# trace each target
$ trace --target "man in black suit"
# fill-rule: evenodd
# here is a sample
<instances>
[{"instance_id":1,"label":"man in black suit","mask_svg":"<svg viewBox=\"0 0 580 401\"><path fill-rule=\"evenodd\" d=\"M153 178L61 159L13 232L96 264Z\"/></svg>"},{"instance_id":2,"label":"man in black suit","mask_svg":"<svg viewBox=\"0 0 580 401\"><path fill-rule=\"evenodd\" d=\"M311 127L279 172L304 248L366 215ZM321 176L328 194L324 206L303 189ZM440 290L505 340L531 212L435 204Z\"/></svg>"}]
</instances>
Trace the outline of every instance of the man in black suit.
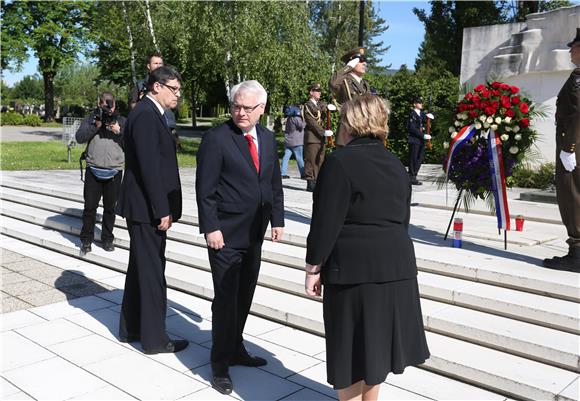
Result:
<instances>
[{"instance_id":1,"label":"man in black suit","mask_svg":"<svg viewBox=\"0 0 580 401\"><path fill-rule=\"evenodd\" d=\"M427 134L425 131L427 120L427 116L423 110L423 102L421 98L415 98L413 101L413 109L410 113L407 126L408 131L409 155L409 176L413 185L421 185L423 184L416 179L425 154L425 141L431 139L431 135Z\"/></svg>"},{"instance_id":2,"label":"man in black suit","mask_svg":"<svg viewBox=\"0 0 580 401\"><path fill-rule=\"evenodd\" d=\"M282 237L284 222L283 192L276 143L273 133L257 123L263 113L267 100L267 93L258 81L246 81L232 87L230 98L232 119L205 133L197 155L196 190L200 229L206 239L214 286L214 297L212 305L212 340L211 361L213 377L212 384L215 389L224 394L230 394L234 388L228 372L231 365L260 366L267 364L263 358L252 356L244 348L242 335L251 304L260 268L262 243L267 226L271 223L273 240L277 241Z\"/></svg>"},{"instance_id":3,"label":"man in black suit","mask_svg":"<svg viewBox=\"0 0 580 401\"><path fill-rule=\"evenodd\" d=\"M176 145L164 114L165 110L175 107L180 96L181 76L169 67L160 67L151 72L147 81L148 93L136 106L128 117L125 133L126 168L116 212L126 219L130 238L130 253L121 313L119 335L122 342L141 341L145 354L170 353L177 352L187 347L187 340L170 340L165 330L167 295L165 276L165 259L166 231L181 217L182 209L181 186L176 154Z\"/></svg>"}]
</instances>

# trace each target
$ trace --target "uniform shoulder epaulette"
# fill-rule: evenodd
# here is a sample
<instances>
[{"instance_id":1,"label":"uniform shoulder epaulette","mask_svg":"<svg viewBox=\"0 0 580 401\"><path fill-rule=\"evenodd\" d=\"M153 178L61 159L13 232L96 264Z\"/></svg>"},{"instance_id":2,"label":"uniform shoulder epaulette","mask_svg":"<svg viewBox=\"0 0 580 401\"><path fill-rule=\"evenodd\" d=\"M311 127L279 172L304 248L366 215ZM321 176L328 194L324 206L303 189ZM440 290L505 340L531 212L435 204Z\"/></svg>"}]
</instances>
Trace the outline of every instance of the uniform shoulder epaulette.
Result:
<instances>
[{"instance_id":1,"label":"uniform shoulder epaulette","mask_svg":"<svg viewBox=\"0 0 580 401\"><path fill-rule=\"evenodd\" d=\"M574 89L576 90L580 89L580 75L574 75L573 80Z\"/></svg>"}]
</instances>

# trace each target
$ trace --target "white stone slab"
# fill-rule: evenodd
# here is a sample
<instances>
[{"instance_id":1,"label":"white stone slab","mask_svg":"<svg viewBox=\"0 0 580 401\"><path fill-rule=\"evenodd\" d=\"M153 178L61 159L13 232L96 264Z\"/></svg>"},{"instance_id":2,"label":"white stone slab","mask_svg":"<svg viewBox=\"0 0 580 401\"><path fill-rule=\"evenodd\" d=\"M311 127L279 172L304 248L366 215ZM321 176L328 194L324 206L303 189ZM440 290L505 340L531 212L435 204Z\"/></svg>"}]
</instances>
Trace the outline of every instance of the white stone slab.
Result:
<instances>
[{"instance_id":1,"label":"white stone slab","mask_svg":"<svg viewBox=\"0 0 580 401\"><path fill-rule=\"evenodd\" d=\"M278 400L299 390L301 387L291 382L271 374L258 368L253 368L234 366L229 369L229 373L233 383L234 387L233 397L245 400ZM197 379L203 381L206 385L210 385L211 375L211 369L209 364L188 373Z\"/></svg>"},{"instance_id":2,"label":"white stone slab","mask_svg":"<svg viewBox=\"0 0 580 401\"><path fill-rule=\"evenodd\" d=\"M214 389L210 387L206 387L196 392L185 396L179 399L184 400L207 401L227 401L238 400L239 398L234 397L230 395L225 395L220 393Z\"/></svg>"},{"instance_id":3,"label":"white stone slab","mask_svg":"<svg viewBox=\"0 0 580 401\"><path fill-rule=\"evenodd\" d=\"M60 358L56 357L50 359L22 367L14 369L4 373L5 377L35 399L42 400L59 400L68 399L106 386L107 383L82 369Z\"/></svg>"},{"instance_id":4,"label":"white stone slab","mask_svg":"<svg viewBox=\"0 0 580 401\"><path fill-rule=\"evenodd\" d=\"M326 364L322 362L317 365L289 377L287 379L317 392L333 398L338 398L337 393L327 382Z\"/></svg>"},{"instance_id":5,"label":"white stone slab","mask_svg":"<svg viewBox=\"0 0 580 401\"><path fill-rule=\"evenodd\" d=\"M566 387L558 396L558 400L579 400L580 398L580 379L576 378L573 382Z\"/></svg>"},{"instance_id":6,"label":"white stone slab","mask_svg":"<svg viewBox=\"0 0 580 401\"><path fill-rule=\"evenodd\" d=\"M45 319L27 310L18 311L2 314L0 318L2 329L4 331L16 329L27 326L32 325L46 321Z\"/></svg>"},{"instance_id":7,"label":"white stone slab","mask_svg":"<svg viewBox=\"0 0 580 401\"><path fill-rule=\"evenodd\" d=\"M110 401L111 400L132 400L136 399L120 389L116 387L111 385L106 386L75 397L71 398L71 400L85 400L89 401L94 400Z\"/></svg>"},{"instance_id":8,"label":"white stone slab","mask_svg":"<svg viewBox=\"0 0 580 401\"><path fill-rule=\"evenodd\" d=\"M9 396L11 397L6 400L14 401L19 400L34 400L34 398L30 397L30 396L23 392L19 392Z\"/></svg>"},{"instance_id":9,"label":"white stone slab","mask_svg":"<svg viewBox=\"0 0 580 401\"><path fill-rule=\"evenodd\" d=\"M301 331L288 327L284 327L279 329L271 331L257 337L284 347L301 353L305 355L313 355L325 351L325 338L317 336Z\"/></svg>"},{"instance_id":10,"label":"white stone slab","mask_svg":"<svg viewBox=\"0 0 580 401\"><path fill-rule=\"evenodd\" d=\"M167 332L186 339L197 344L201 344L211 340L211 321L206 320L196 315L192 315L179 311L176 314L166 319L166 328Z\"/></svg>"},{"instance_id":11,"label":"white stone slab","mask_svg":"<svg viewBox=\"0 0 580 401\"><path fill-rule=\"evenodd\" d=\"M266 333L270 331L278 329L283 327L281 324L259 317L253 315L249 315L245 324L244 333L254 336L258 336Z\"/></svg>"},{"instance_id":12,"label":"white stone slab","mask_svg":"<svg viewBox=\"0 0 580 401\"><path fill-rule=\"evenodd\" d=\"M86 312L89 312L113 306L115 305L97 296L87 296L61 302L37 307L29 309L29 311L48 320L56 319Z\"/></svg>"},{"instance_id":13,"label":"white stone slab","mask_svg":"<svg viewBox=\"0 0 580 401\"><path fill-rule=\"evenodd\" d=\"M118 340L119 324L120 317L118 313L108 309L101 309L88 313L79 314L68 316L66 319L76 324L102 336L108 339Z\"/></svg>"},{"instance_id":14,"label":"white stone slab","mask_svg":"<svg viewBox=\"0 0 580 401\"><path fill-rule=\"evenodd\" d=\"M11 396L21 392L21 391L22 390L15 386L4 378L0 376L0 399L5 400L11 399Z\"/></svg>"},{"instance_id":15,"label":"white stone slab","mask_svg":"<svg viewBox=\"0 0 580 401\"><path fill-rule=\"evenodd\" d=\"M428 399L416 393L402 389L401 388L384 383L381 383L379 391L379 400L426 400Z\"/></svg>"},{"instance_id":16,"label":"white stone slab","mask_svg":"<svg viewBox=\"0 0 580 401\"><path fill-rule=\"evenodd\" d=\"M332 398L325 395L321 393L306 388L292 394L289 396L283 399L283 401L327 401L336 399L337 398Z\"/></svg>"},{"instance_id":17,"label":"white stone slab","mask_svg":"<svg viewBox=\"0 0 580 401\"><path fill-rule=\"evenodd\" d=\"M84 366L88 371L115 386L122 389L131 395L139 399L177 399L204 387L200 382L153 360L144 355L136 353L131 353Z\"/></svg>"},{"instance_id":18,"label":"white stone slab","mask_svg":"<svg viewBox=\"0 0 580 401\"><path fill-rule=\"evenodd\" d=\"M65 342L90 335L91 332L69 321L62 319L59 319L41 323L23 328L17 329L16 332L42 346L47 348L51 345Z\"/></svg>"},{"instance_id":19,"label":"white stone slab","mask_svg":"<svg viewBox=\"0 0 580 401\"><path fill-rule=\"evenodd\" d=\"M2 332L1 337L2 340L0 345L2 348L2 372L3 374L11 370L56 357L54 354L17 333L12 331Z\"/></svg>"},{"instance_id":20,"label":"white stone slab","mask_svg":"<svg viewBox=\"0 0 580 401\"><path fill-rule=\"evenodd\" d=\"M187 348L177 353L149 355L150 358L158 362L171 368L184 373L190 370L195 369L209 363L210 361L210 350L197 344L190 342ZM136 349L142 349L139 345Z\"/></svg>"},{"instance_id":21,"label":"white stone slab","mask_svg":"<svg viewBox=\"0 0 580 401\"><path fill-rule=\"evenodd\" d=\"M74 364L82 367L86 365L133 352L114 340L105 338L96 334L91 335L49 346L48 349L58 355Z\"/></svg>"}]
</instances>

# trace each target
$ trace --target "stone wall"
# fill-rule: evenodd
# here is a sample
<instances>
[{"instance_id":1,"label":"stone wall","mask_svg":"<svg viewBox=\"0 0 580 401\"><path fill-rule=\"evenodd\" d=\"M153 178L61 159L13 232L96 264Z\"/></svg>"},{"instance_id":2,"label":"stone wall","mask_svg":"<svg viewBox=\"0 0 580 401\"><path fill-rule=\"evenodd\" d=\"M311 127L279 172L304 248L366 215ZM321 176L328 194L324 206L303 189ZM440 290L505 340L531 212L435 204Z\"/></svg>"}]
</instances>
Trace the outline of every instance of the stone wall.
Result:
<instances>
[{"instance_id":1,"label":"stone wall","mask_svg":"<svg viewBox=\"0 0 580 401\"><path fill-rule=\"evenodd\" d=\"M525 95L532 99L546 115L545 119L537 119L533 125L539 135L537 154L540 156L531 161L535 164L555 160L555 127L554 123L555 105L558 92L574 67L570 60L569 49L566 45L575 36L576 28L580 27L580 5L547 12L528 15L526 22L468 28L464 30L460 83L472 87L490 80L499 80L520 87Z\"/></svg>"}]
</instances>

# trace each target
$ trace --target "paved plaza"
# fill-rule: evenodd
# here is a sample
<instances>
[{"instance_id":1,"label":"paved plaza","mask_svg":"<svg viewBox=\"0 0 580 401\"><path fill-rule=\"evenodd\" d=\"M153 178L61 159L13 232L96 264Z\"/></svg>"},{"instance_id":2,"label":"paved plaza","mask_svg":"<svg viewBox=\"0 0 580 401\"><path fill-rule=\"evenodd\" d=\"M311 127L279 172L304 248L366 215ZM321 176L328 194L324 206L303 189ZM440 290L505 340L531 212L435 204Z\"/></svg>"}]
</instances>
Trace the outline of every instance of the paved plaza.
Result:
<instances>
[{"instance_id":1,"label":"paved plaza","mask_svg":"<svg viewBox=\"0 0 580 401\"><path fill-rule=\"evenodd\" d=\"M117 249L111 253L103 251L98 240L86 257L79 257L80 216L82 212L82 186L77 171L2 172L1 262L2 266L2 399L174 399L315 400L336 399L336 394L326 383L324 340L320 301L307 298L302 293L304 246L311 209L311 198L293 165L289 180L284 180L286 223L284 243L264 242L263 265L245 336L248 350L269 360L263 368L233 367L231 372L236 391L230 396L221 395L210 387L211 308L212 286L203 239L198 233L194 190L195 169L181 169L184 191L184 219L170 230L167 249L168 264L166 273L168 285L167 329L171 337L190 340L189 348L177 354L144 355L139 343L125 344L118 342L118 321L128 253L128 236L123 219L118 219L115 231ZM459 212L464 221L463 249L454 249L443 238L455 195L428 182L414 191L410 232L417 253L422 306L432 357L424 366L406 369L403 375L390 375L382 386L380 399L413 400L425 399L484 400L530 399L578 400L580 287L578 274L542 269L542 258L565 253L565 231L560 223L556 204L519 201L521 190L510 190L511 213L525 215L524 232L509 232L507 250L503 250L503 236L498 236L494 217L487 214L484 204L474 204L470 214ZM426 166L425 175L434 175L439 166Z\"/></svg>"}]
</instances>

